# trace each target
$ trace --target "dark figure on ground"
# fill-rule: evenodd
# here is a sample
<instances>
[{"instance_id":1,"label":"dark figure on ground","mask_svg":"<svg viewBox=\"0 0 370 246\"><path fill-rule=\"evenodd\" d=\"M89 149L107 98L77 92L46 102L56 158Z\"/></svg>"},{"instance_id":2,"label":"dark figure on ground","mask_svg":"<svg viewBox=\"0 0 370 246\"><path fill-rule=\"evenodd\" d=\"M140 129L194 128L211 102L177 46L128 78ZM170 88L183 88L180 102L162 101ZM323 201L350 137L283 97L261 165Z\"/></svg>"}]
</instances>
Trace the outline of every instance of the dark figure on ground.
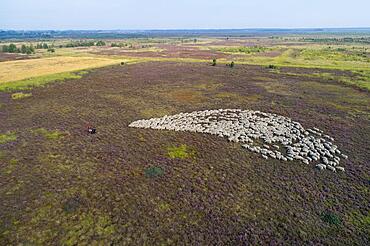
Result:
<instances>
[{"instance_id":1,"label":"dark figure on ground","mask_svg":"<svg viewBox=\"0 0 370 246\"><path fill-rule=\"evenodd\" d=\"M88 133L93 134L97 133L96 132L96 128L94 128L89 126L88 129Z\"/></svg>"},{"instance_id":2,"label":"dark figure on ground","mask_svg":"<svg viewBox=\"0 0 370 246\"><path fill-rule=\"evenodd\" d=\"M217 62L217 60L215 59L213 59L212 66L216 66Z\"/></svg>"}]
</instances>

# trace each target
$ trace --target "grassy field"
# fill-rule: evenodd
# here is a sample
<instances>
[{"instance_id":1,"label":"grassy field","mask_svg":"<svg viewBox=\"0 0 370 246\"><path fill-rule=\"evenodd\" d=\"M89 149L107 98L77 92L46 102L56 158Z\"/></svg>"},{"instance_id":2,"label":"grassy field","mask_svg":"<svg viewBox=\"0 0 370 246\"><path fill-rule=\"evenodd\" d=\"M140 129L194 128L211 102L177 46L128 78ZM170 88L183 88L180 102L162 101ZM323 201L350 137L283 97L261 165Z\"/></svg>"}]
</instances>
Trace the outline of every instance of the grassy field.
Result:
<instances>
[{"instance_id":1,"label":"grassy field","mask_svg":"<svg viewBox=\"0 0 370 246\"><path fill-rule=\"evenodd\" d=\"M218 63L223 64L229 64L232 60L238 64L249 64L266 66L314 68L352 71L357 73L356 79L350 78L340 79L346 83L368 90L370 86L370 80L368 75L370 71L370 44L337 44L307 43L299 39L291 40L278 40L263 38L261 39L237 39L233 40L211 39L201 39L195 43L191 40L181 39L132 39L107 41L107 46L99 47L56 48L55 52L51 53L44 49L38 49L32 59L25 60L0 62L0 84L13 81L23 81L30 78L38 80L38 76L43 81L53 74L68 75L70 78L70 72L116 64L123 61L132 63L153 61L208 62L219 56ZM54 42L48 44L63 45L71 41L63 40ZM110 43L124 43L123 47L110 47ZM53 76L49 77L53 80Z\"/></svg>"},{"instance_id":2,"label":"grassy field","mask_svg":"<svg viewBox=\"0 0 370 246\"><path fill-rule=\"evenodd\" d=\"M0 63L0 83L5 83L13 81L17 81L26 79L34 77L38 77L48 75L74 71L91 68L93 68L115 64L119 63L117 60L105 58L79 57L56 56L58 57L33 59L16 61L9 61Z\"/></svg>"}]
</instances>

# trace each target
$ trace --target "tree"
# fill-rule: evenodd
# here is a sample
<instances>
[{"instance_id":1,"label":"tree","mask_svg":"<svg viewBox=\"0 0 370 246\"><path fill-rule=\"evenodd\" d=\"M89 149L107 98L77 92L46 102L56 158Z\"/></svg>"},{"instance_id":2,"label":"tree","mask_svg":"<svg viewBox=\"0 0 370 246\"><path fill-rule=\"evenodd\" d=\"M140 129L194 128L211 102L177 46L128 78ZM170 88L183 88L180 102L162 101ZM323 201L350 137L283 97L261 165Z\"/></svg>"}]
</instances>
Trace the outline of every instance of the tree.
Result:
<instances>
[{"instance_id":1,"label":"tree","mask_svg":"<svg viewBox=\"0 0 370 246\"><path fill-rule=\"evenodd\" d=\"M99 40L96 44L96 46L104 46L107 44L105 42L100 40L100 42Z\"/></svg>"},{"instance_id":2,"label":"tree","mask_svg":"<svg viewBox=\"0 0 370 246\"><path fill-rule=\"evenodd\" d=\"M32 44L29 46L29 50L31 53L35 53L35 50L33 45Z\"/></svg>"},{"instance_id":3,"label":"tree","mask_svg":"<svg viewBox=\"0 0 370 246\"><path fill-rule=\"evenodd\" d=\"M42 49L48 49L48 44L47 43L43 43L42 47L44 48Z\"/></svg>"},{"instance_id":4,"label":"tree","mask_svg":"<svg viewBox=\"0 0 370 246\"><path fill-rule=\"evenodd\" d=\"M23 44L21 47L21 53L26 54L28 49L27 49L26 45Z\"/></svg>"},{"instance_id":5,"label":"tree","mask_svg":"<svg viewBox=\"0 0 370 246\"><path fill-rule=\"evenodd\" d=\"M2 48L2 52L6 52L5 53L9 52L9 46L7 45L3 45Z\"/></svg>"},{"instance_id":6,"label":"tree","mask_svg":"<svg viewBox=\"0 0 370 246\"><path fill-rule=\"evenodd\" d=\"M9 46L8 51L10 53L16 53L17 52L17 48L15 44L11 43Z\"/></svg>"}]
</instances>

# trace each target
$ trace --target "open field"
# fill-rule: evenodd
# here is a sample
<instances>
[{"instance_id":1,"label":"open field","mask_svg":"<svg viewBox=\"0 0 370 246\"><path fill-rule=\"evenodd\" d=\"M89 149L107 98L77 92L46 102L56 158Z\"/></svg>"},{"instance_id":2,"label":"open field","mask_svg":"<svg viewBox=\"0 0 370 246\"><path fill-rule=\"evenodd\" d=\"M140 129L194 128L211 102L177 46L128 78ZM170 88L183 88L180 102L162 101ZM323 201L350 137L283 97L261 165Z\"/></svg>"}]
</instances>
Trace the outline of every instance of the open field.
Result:
<instances>
[{"instance_id":1,"label":"open field","mask_svg":"<svg viewBox=\"0 0 370 246\"><path fill-rule=\"evenodd\" d=\"M238 64L242 64L283 67L314 68L328 69L336 71L350 71L356 74L342 78L336 78L343 82L366 90L370 90L370 43L352 43L340 42L332 43L329 38L327 43L319 41L315 42L300 38L285 38L277 39L260 37L262 38L248 38L244 39L238 38L229 39L221 38L183 39L135 39L107 40L105 46L58 48L74 42L69 40L46 42L50 46L55 45L55 52L51 53L44 49L37 49L35 54L22 58L35 58L19 61L8 61L9 59L21 59L16 56L10 56L5 53L0 53L0 57L8 62L0 62L0 83L20 80L58 73L71 72L89 68L98 67L120 63L121 61L135 63L139 62L158 61L205 62L209 63L213 59L217 59L219 64L225 64L233 61ZM122 46L120 47L109 47L113 44ZM332 72L331 76L336 76Z\"/></svg>"},{"instance_id":2,"label":"open field","mask_svg":"<svg viewBox=\"0 0 370 246\"><path fill-rule=\"evenodd\" d=\"M65 56L61 57L45 58L16 61L12 61L2 62L0 65L0 83L4 83L12 81L22 80L28 78L42 76L59 73L80 70L84 69L110 65L118 62L114 60L110 59L99 58L81 57L70 57Z\"/></svg>"},{"instance_id":3,"label":"open field","mask_svg":"<svg viewBox=\"0 0 370 246\"><path fill-rule=\"evenodd\" d=\"M92 241L143 244L163 243L168 244L204 242L211 240L231 244L245 240L256 243L295 241L331 244L335 239L347 244L363 244L368 240L369 196L368 184L369 132L370 98L368 94L332 81L271 73L268 69L254 66L239 66L233 70L224 66L212 67L206 64L176 63L142 63L128 66L117 66L94 70L77 80L69 80L32 90L32 97L10 101L7 94L1 93L1 132L12 132L17 138L1 145L1 196L4 201L1 206L1 239L3 243L31 243L48 244L55 242L70 244ZM336 142L351 157L345 163L346 173L317 172L312 165L266 160L220 138L192 133L180 133L150 130L131 129L126 126L134 120L174 113L221 107L251 109L277 113L290 117L308 127L318 127L335 136ZM330 224L321 218L326 213L335 214L341 221L337 224ZM98 135L87 135L84 131L87 123L97 126Z\"/></svg>"},{"instance_id":4,"label":"open field","mask_svg":"<svg viewBox=\"0 0 370 246\"><path fill-rule=\"evenodd\" d=\"M370 164L370 73L368 44L343 44L311 43L298 37L289 39L255 38L212 38L184 41L173 39L138 39L106 40L108 44L102 47L56 48L54 54L40 49L28 59L0 62L0 207L0 245L198 245L302 245L367 245L370 239ZM237 108L263 111L283 115L301 123L306 128L318 127L334 138L335 143L350 158L340 161L346 172L318 171L313 163L306 165L297 161L285 162L274 159L265 160L259 155L245 150L238 144L216 136L196 133L129 128L130 123L137 120L194 111L220 108ZM108 46L113 41L133 44L121 48ZM85 129L89 124L97 128L97 134L88 134ZM217 58L217 66L211 66L212 58ZM235 60L234 68L226 65Z\"/></svg>"}]
</instances>

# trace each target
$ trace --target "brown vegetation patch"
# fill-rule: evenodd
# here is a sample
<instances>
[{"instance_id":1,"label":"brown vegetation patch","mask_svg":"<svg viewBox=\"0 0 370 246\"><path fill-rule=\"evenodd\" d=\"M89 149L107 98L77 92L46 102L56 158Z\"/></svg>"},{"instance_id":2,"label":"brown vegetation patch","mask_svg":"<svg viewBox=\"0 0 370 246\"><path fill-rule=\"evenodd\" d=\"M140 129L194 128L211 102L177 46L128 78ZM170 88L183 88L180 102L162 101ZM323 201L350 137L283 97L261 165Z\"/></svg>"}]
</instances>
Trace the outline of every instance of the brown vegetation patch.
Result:
<instances>
[{"instance_id":1,"label":"brown vegetation patch","mask_svg":"<svg viewBox=\"0 0 370 246\"><path fill-rule=\"evenodd\" d=\"M235 244L332 244L336 241L346 245L365 245L369 239L366 226L369 200L368 189L370 168L368 144L370 137L369 117L356 111L368 112L368 94L334 81L275 73L264 67L239 65L232 69L225 66L212 67L208 64L150 62L124 66L113 66L94 70L79 79L55 83L43 88L35 88L27 101L9 99L10 94L0 93L0 123L1 132L16 132L18 140L0 145L0 245L35 244L139 244L185 244L192 245L213 242L220 245ZM127 124L139 119L214 108L239 108L265 111L290 117L307 128L318 127L335 138L335 142L350 158L343 162L346 173L317 172L312 166L294 162L287 163L276 160L265 160L224 139L215 136L192 133L129 128ZM168 153L169 146L185 146L197 151L193 158L172 158ZM32 132L41 128L70 133L53 141ZM331 224L322 219L323 212L338 216L339 225ZM164 172L155 172L155 178L148 178L145 171L152 167ZM97 134L87 134L86 124L92 124L97 130ZM295 69L296 73L307 73L313 70ZM346 106L346 110L338 110L333 104Z\"/></svg>"}]
</instances>

